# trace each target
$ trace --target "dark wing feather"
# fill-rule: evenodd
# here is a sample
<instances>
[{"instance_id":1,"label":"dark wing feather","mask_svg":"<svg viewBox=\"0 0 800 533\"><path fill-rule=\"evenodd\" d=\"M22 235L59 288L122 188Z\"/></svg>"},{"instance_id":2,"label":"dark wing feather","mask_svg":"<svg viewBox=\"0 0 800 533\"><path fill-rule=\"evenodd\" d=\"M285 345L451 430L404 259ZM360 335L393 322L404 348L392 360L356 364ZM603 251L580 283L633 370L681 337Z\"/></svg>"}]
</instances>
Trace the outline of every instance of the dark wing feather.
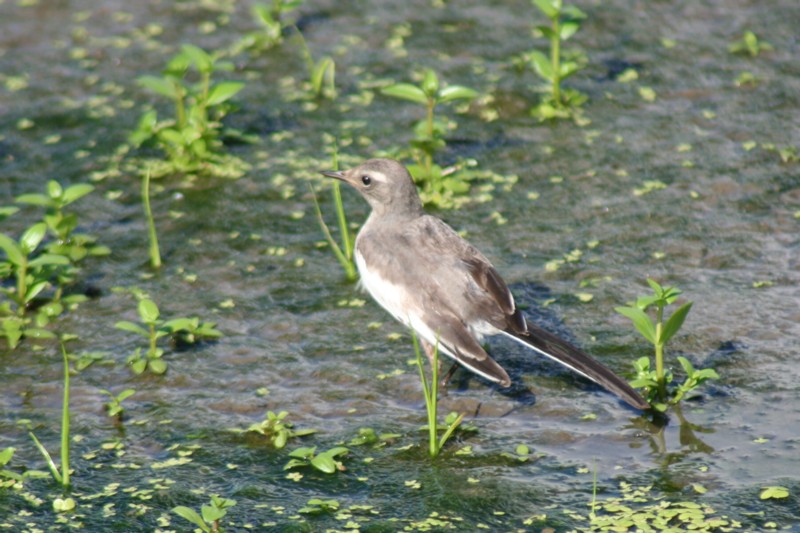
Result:
<instances>
[{"instance_id":1,"label":"dark wing feather","mask_svg":"<svg viewBox=\"0 0 800 533\"><path fill-rule=\"evenodd\" d=\"M505 333L539 352L595 382L620 398L633 407L644 410L649 409L649 404L623 379L606 367L576 347L545 330L527 321L527 332L522 334L507 330Z\"/></svg>"}]
</instances>

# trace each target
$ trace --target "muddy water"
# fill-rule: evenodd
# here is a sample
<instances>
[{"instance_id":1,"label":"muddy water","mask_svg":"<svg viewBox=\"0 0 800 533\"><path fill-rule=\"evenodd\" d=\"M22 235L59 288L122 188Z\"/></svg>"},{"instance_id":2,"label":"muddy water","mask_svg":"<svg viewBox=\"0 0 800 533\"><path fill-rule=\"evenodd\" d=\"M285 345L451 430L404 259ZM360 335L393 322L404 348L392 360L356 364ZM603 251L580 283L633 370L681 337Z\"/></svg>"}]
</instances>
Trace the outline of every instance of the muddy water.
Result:
<instances>
[{"instance_id":1,"label":"muddy water","mask_svg":"<svg viewBox=\"0 0 800 533\"><path fill-rule=\"evenodd\" d=\"M352 511L365 529L393 531L438 512L462 530L587 527L571 513L587 514L595 469L600 497L618 495L620 481L654 486L654 497L703 502L755 529L770 521L796 528L799 333L798 162L782 162L777 149L800 146L800 67L796 37L800 8L793 2L772 2L769 9L752 2L581 2L589 17L571 43L586 51L590 64L569 83L591 97L584 112L591 124L540 124L526 116L537 80L531 72L518 73L510 57L544 43L529 36L535 15L529 3L453 3L437 8L426 2L308 2L299 21L313 54L334 54L340 98L312 106L292 96L302 82L304 63L294 39L260 56L239 55L231 78L248 82L227 122L261 141L229 147L254 168L238 181L202 180L189 189L176 180L161 180L153 202L166 265L155 275L146 268L146 237L136 176L108 177L79 205L81 227L114 250L109 258L87 261L75 290L100 294L55 322L54 331L79 335L69 346L74 353L102 351L109 365L95 364L72 379L73 469L78 512L67 520L97 530L183 529L187 523L168 511L177 504L199 508L213 492L238 501L229 514L233 529L317 530L345 525L337 517L296 515L310 498L335 498L343 508L370 504L371 510ZM490 256L535 320L574 340L621 373L649 349L613 308L644 293L646 276L680 287L695 305L670 351L721 374L662 428L586 382L505 342L492 342L493 352L515 381L507 391L458 373L441 409L462 411L479 431L462 435L434 465L424 455L422 399L408 335L342 275L317 226L307 183L328 194L315 170L331 166L323 133L340 137L343 165L402 149L421 110L375 93L383 79L405 80L421 65L434 67L444 79L496 95L452 119L458 122L441 162L468 158L508 179L485 187L489 200L438 213ZM181 42L222 50L254 28L247 3L176 3L6 2L0 5L0 107L3 204L22 193L41 191L49 179L83 183L109 166L108 157L134 127L144 104L157 101L134 83L137 76L157 73ZM10 469L46 468L20 422L29 419L48 449L57 450L62 377L57 346L29 341L0 355L0 448L17 447ZM166 345L169 370L164 376L133 377L123 361L139 344L112 324L136 318L134 301L112 287L144 288L159 303L165 316L198 316L218 323L223 339L178 351ZM321 430L301 443L325 448L350 441L363 427L402 435L382 448L353 447L345 472L331 477L308 470L300 480L287 479L282 468L298 440L277 451L250 437L228 431L258 422L267 410L287 410L297 427ZM57 521L49 502L59 491L45 480L31 480L22 493L0 488L0 520L17 528L49 527ZM102 387L117 391L135 387L124 426L116 426L104 415ZM757 58L730 54L726 48L748 28L775 47ZM2 223L4 233L16 235L36 218L35 209L26 209ZM344 200L353 222L364 220L367 205L349 190ZM758 500L762 486L789 487L788 503ZM528 444L538 459L522 463L500 456ZM623 68L634 68L639 78L624 84L615 78ZM735 85L744 70L761 80L755 85ZM529 526L523 520L541 513L548 517ZM181 457L190 460L170 467L164 461Z\"/></svg>"}]
</instances>

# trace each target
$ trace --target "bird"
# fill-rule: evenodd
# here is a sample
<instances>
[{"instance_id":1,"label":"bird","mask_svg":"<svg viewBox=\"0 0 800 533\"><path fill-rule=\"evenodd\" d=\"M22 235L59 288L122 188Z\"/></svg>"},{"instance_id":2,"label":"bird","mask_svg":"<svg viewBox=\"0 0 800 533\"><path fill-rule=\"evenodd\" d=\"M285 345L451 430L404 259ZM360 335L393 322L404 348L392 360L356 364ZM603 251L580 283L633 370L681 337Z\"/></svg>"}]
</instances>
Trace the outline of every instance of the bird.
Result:
<instances>
[{"instance_id":1,"label":"bird","mask_svg":"<svg viewBox=\"0 0 800 533\"><path fill-rule=\"evenodd\" d=\"M379 158L368 160L350 170L320 171L325 176L339 180L356 189L371 207L371 212L357 234L353 254L359 272L361 285L382 308L415 333L431 362L434 349L445 354L459 365L502 387L508 387L512 384L508 374L487 352L481 344L486 336L503 335L563 365L605 388L636 409L645 410L650 407L638 392L612 371L575 346L529 321L518 307L508 286L488 259L441 219L425 212L414 181L405 166L396 160Z\"/></svg>"}]
</instances>

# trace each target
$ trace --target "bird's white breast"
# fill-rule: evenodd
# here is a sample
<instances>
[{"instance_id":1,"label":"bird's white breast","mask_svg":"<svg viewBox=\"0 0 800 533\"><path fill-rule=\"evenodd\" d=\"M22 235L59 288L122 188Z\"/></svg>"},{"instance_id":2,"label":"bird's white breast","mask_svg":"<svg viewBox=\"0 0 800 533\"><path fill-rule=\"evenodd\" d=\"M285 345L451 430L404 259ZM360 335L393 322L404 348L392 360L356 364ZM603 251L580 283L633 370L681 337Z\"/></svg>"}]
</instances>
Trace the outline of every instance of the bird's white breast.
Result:
<instances>
[{"instance_id":1,"label":"bird's white breast","mask_svg":"<svg viewBox=\"0 0 800 533\"><path fill-rule=\"evenodd\" d=\"M438 335L423 321L423 309L419 308L420 302L411 297L408 288L386 280L374 269L367 266L361 253L356 249L354 254L360 275L360 284L371 295L374 300L393 316L397 320L417 333L419 337L432 345L438 344ZM442 351L453 357L446 348L441 347Z\"/></svg>"}]
</instances>

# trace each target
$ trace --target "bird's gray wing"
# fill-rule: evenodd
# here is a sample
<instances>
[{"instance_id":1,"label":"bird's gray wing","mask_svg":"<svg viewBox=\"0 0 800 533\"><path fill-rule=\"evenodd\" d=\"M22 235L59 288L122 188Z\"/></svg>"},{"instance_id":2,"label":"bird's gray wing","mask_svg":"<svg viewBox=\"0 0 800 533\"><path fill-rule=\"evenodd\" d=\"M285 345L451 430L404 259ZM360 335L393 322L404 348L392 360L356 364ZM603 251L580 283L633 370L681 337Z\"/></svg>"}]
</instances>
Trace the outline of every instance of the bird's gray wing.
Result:
<instances>
[{"instance_id":1,"label":"bird's gray wing","mask_svg":"<svg viewBox=\"0 0 800 533\"><path fill-rule=\"evenodd\" d=\"M386 225L380 228L371 228L360 237L357 246L366 263L379 270L387 282L398 288L403 295L402 309L384 305L397 317L408 324L415 322L405 314L413 315L429 329L427 333L416 326L417 333L432 345L438 343L442 352L453 358L461 364L488 379L507 386L511 383L508 375L485 351L471 329L473 319L485 321L486 308L499 317L505 316L493 299L474 279L470 269L463 260L483 256L442 221L434 217L425 215L397 226Z\"/></svg>"}]
</instances>

